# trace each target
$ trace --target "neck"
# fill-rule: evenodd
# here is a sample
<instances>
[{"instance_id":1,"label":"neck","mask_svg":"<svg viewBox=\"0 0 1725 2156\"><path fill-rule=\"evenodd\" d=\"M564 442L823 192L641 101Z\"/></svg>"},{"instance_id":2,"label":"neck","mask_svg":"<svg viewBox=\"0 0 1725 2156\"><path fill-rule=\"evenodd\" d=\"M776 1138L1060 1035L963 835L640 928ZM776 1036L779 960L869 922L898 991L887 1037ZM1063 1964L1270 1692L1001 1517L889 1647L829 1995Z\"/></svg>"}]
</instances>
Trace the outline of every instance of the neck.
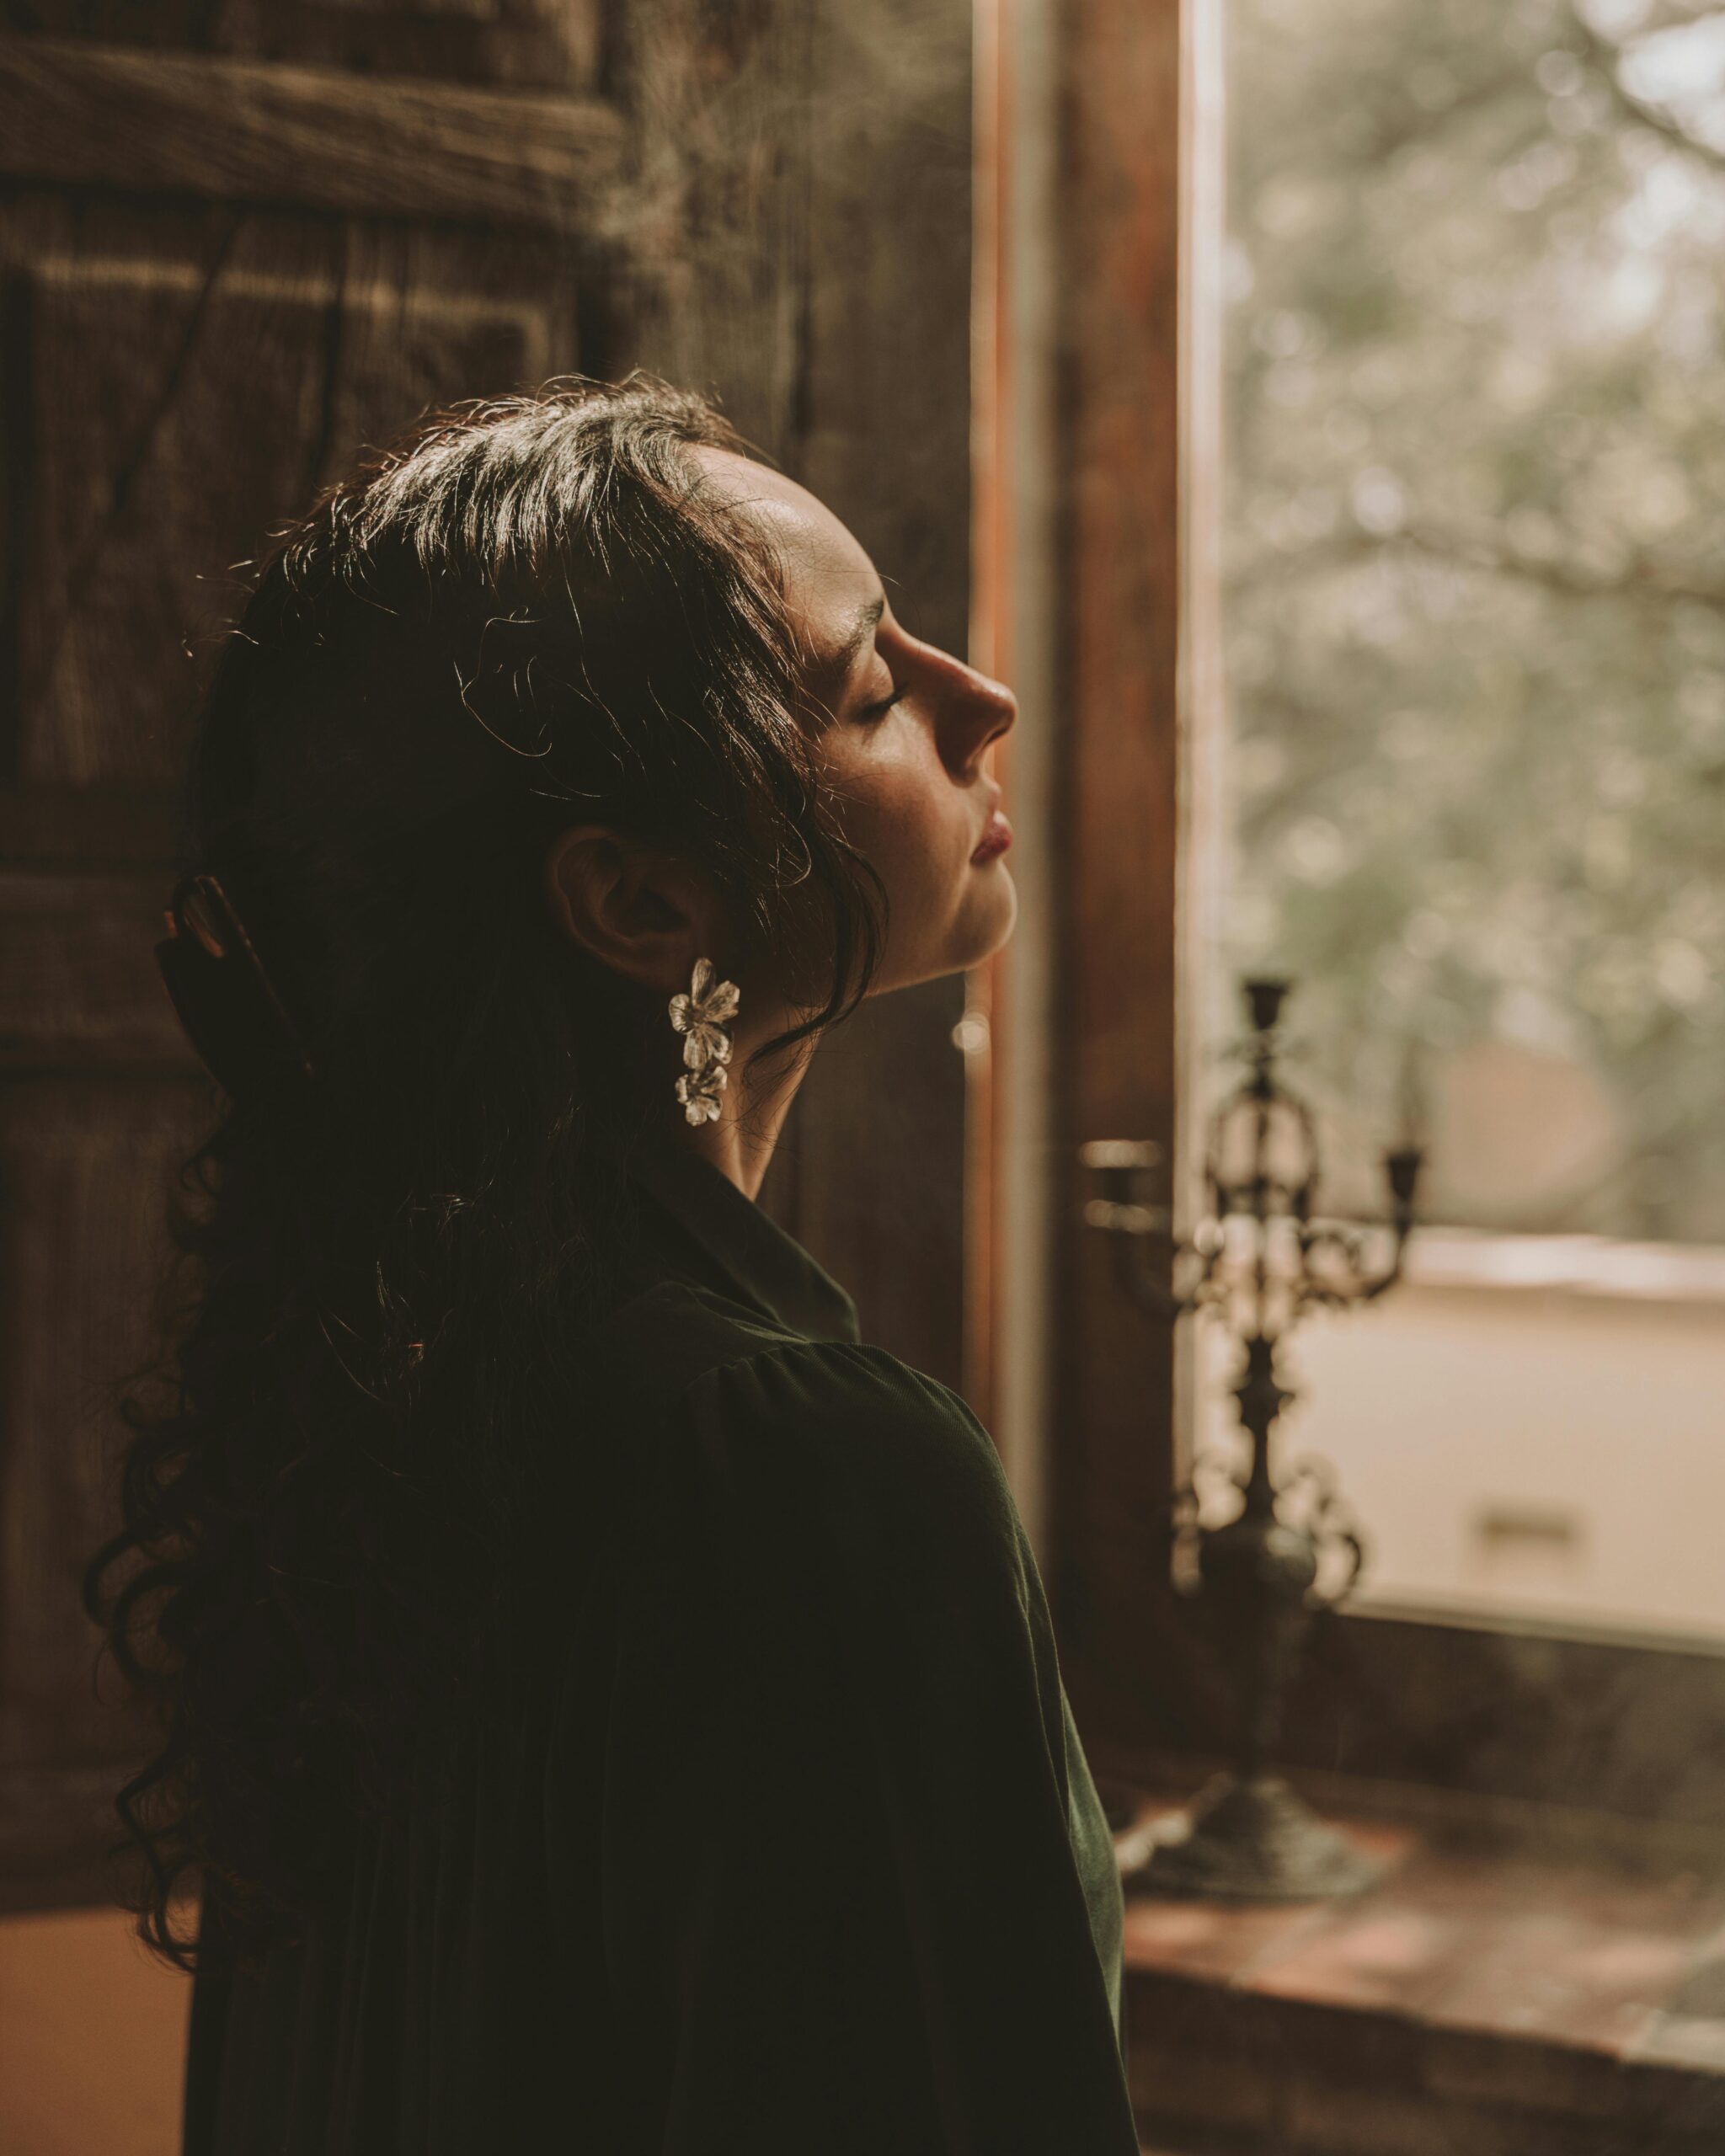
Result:
<instances>
[{"instance_id":1,"label":"neck","mask_svg":"<svg viewBox=\"0 0 1725 2156\"><path fill-rule=\"evenodd\" d=\"M788 1114L807 1070L814 1046L812 1038L798 1044L795 1063L776 1075L748 1081L742 1069L745 1051L740 1041L734 1052L731 1081L725 1091L721 1114L715 1119L695 1126L688 1123L681 1107L673 1100L668 1102L676 1142L705 1157L752 1200L757 1198Z\"/></svg>"}]
</instances>

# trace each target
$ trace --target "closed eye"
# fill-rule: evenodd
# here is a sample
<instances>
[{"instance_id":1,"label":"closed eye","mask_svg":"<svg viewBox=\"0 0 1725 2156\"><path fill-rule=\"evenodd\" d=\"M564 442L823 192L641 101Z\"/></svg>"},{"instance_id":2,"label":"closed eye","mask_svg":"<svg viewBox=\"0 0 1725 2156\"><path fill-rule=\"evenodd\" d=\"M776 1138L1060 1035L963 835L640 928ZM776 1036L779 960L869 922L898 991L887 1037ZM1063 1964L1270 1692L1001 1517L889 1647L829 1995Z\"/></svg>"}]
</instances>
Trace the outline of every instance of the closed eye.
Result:
<instances>
[{"instance_id":1,"label":"closed eye","mask_svg":"<svg viewBox=\"0 0 1725 2156\"><path fill-rule=\"evenodd\" d=\"M909 681L896 684L890 696L861 707L861 716L873 722L878 722L909 695L911 686Z\"/></svg>"}]
</instances>

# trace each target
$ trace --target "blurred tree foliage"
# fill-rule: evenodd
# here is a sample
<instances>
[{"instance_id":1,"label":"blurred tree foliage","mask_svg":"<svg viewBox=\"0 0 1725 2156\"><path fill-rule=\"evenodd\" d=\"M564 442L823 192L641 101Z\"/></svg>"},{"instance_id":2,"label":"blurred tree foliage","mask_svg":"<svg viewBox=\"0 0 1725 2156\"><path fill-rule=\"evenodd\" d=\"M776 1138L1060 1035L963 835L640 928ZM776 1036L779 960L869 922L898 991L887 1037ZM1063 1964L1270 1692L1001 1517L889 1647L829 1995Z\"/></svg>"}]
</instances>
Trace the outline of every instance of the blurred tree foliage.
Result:
<instances>
[{"instance_id":1,"label":"blurred tree foliage","mask_svg":"<svg viewBox=\"0 0 1725 2156\"><path fill-rule=\"evenodd\" d=\"M1320 1093L1342 1102L1338 1198L1370 1198L1359 1167L1393 1126L1406 1043L1423 1042L1434 1080L1460 1053L1493 1041L1573 1065L1607 1104L1614 1142L1563 1187L1482 1193L1439 1157L1435 1210L1489 1226L1725 1241L1725 562L1720 547L1725 464L1725 11L1647 0L1230 0L1226 643L1233 846L1224 946L1210 974L1218 1006L1243 968L1284 971L1301 984L1289 1015ZM1464 1151L1492 1109L1488 1089L1449 1136Z\"/></svg>"}]
</instances>

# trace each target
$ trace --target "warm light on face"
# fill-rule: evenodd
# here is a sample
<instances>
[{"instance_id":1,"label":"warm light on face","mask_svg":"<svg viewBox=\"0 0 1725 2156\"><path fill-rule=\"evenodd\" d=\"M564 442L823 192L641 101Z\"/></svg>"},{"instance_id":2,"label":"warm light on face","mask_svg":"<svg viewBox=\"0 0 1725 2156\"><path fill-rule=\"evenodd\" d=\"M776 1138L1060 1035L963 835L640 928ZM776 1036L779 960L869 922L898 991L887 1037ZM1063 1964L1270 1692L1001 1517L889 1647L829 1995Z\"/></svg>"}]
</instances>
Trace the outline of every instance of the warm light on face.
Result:
<instances>
[{"instance_id":1,"label":"warm light on face","mask_svg":"<svg viewBox=\"0 0 1725 2156\"><path fill-rule=\"evenodd\" d=\"M1017 704L1009 690L909 631L898 621L875 565L849 530L819 499L780 474L724 451L700 452L775 544L806 654L807 706L818 735L822 782L847 837L880 875L889 899L889 936L873 993L959 972L980 963L1010 937L1017 915L1017 894L1005 863L998 786L990 770L990 745L1016 722Z\"/></svg>"}]
</instances>

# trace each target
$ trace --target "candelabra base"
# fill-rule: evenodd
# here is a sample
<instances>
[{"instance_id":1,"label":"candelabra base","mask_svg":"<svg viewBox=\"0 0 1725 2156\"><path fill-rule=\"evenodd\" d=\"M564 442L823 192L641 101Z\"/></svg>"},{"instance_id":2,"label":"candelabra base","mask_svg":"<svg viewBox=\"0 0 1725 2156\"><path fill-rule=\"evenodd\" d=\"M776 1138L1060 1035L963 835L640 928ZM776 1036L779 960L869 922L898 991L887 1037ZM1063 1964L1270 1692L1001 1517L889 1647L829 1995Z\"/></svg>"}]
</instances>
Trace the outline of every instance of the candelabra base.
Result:
<instances>
[{"instance_id":1,"label":"candelabra base","mask_svg":"<svg viewBox=\"0 0 1725 2156\"><path fill-rule=\"evenodd\" d=\"M1324 1824L1281 1777L1265 1774L1245 1780L1224 1773L1205 1785L1184 1816L1159 1833L1142 1865L1130 1876L1135 1887L1172 1897L1272 1902L1330 1898L1359 1892L1375 1881L1381 1868L1337 1829Z\"/></svg>"}]
</instances>

